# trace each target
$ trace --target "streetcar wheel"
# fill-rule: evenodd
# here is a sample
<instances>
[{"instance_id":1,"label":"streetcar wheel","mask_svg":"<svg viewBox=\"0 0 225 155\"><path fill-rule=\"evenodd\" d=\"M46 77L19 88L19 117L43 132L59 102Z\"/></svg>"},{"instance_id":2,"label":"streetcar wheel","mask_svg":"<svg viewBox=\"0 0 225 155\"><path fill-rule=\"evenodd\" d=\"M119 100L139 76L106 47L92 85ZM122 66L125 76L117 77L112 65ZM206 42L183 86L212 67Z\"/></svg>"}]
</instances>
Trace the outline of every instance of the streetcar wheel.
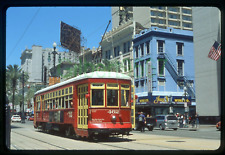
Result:
<instances>
[{"instance_id":1,"label":"streetcar wheel","mask_svg":"<svg viewBox=\"0 0 225 155\"><path fill-rule=\"evenodd\" d=\"M74 131L72 126L67 126L65 129L65 135L66 137L70 137L76 135Z\"/></svg>"},{"instance_id":2,"label":"streetcar wheel","mask_svg":"<svg viewBox=\"0 0 225 155\"><path fill-rule=\"evenodd\" d=\"M46 132L46 126L44 122L42 125L41 131L42 129L42 132Z\"/></svg>"},{"instance_id":3,"label":"streetcar wheel","mask_svg":"<svg viewBox=\"0 0 225 155\"><path fill-rule=\"evenodd\" d=\"M71 136L71 127L67 127L65 130L65 136L67 137Z\"/></svg>"}]
</instances>

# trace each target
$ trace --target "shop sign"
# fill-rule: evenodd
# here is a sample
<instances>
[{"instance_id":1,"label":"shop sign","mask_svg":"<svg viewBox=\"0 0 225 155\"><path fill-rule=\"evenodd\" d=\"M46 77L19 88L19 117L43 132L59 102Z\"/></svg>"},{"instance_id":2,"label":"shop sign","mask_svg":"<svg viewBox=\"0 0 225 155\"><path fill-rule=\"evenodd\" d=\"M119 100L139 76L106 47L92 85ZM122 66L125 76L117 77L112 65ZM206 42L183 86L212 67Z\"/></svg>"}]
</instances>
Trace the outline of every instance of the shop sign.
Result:
<instances>
[{"instance_id":1,"label":"shop sign","mask_svg":"<svg viewBox=\"0 0 225 155\"><path fill-rule=\"evenodd\" d=\"M139 102L149 102L149 99L140 99Z\"/></svg>"},{"instance_id":2,"label":"shop sign","mask_svg":"<svg viewBox=\"0 0 225 155\"><path fill-rule=\"evenodd\" d=\"M158 104L169 103L169 96L160 96L154 97L153 95L153 102L154 104ZM184 99L183 97L179 96L172 96L172 102L183 102L181 103L186 102L190 102L190 100L188 99Z\"/></svg>"},{"instance_id":3,"label":"shop sign","mask_svg":"<svg viewBox=\"0 0 225 155\"><path fill-rule=\"evenodd\" d=\"M189 99L186 99L186 100L183 98L179 99L174 99L174 102L190 102Z\"/></svg>"},{"instance_id":4,"label":"shop sign","mask_svg":"<svg viewBox=\"0 0 225 155\"><path fill-rule=\"evenodd\" d=\"M162 97L162 98L159 96L155 98L157 99L154 100L154 104L157 104L161 102L167 102L168 104L169 100L168 96Z\"/></svg>"}]
</instances>

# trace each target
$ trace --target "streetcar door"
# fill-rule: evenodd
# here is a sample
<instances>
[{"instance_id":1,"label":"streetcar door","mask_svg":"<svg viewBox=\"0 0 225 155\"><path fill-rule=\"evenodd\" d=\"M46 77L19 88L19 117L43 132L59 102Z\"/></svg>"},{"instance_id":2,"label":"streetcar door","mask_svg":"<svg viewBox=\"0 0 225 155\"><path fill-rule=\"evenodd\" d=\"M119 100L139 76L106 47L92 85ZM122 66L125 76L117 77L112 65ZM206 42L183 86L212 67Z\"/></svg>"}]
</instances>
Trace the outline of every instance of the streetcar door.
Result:
<instances>
[{"instance_id":1,"label":"streetcar door","mask_svg":"<svg viewBox=\"0 0 225 155\"><path fill-rule=\"evenodd\" d=\"M88 94L88 84L86 84L78 86L78 115L77 119L78 117L77 123L78 121L78 128L81 129L88 129L88 102L86 98L85 99L85 94Z\"/></svg>"},{"instance_id":2,"label":"streetcar door","mask_svg":"<svg viewBox=\"0 0 225 155\"><path fill-rule=\"evenodd\" d=\"M131 118L132 128L135 128L135 100L136 102L135 97L135 87L133 84L131 87L131 97L133 102L131 104Z\"/></svg>"}]
</instances>

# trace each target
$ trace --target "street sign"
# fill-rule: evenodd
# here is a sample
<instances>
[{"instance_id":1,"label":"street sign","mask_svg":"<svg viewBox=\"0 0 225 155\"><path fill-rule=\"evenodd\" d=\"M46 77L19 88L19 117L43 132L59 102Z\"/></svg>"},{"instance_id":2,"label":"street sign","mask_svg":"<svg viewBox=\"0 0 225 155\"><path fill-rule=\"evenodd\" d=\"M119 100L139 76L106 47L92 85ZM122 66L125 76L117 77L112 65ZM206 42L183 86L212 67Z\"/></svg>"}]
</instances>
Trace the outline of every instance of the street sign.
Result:
<instances>
[{"instance_id":1,"label":"street sign","mask_svg":"<svg viewBox=\"0 0 225 155\"><path fill-rule=\"evenodd\" d=\"M148 91L148 92L152 92L152 73L151 62L150 60L147 64L148 68L147 66L148 72L147 77Z\"/></svg>"}]
</instances>

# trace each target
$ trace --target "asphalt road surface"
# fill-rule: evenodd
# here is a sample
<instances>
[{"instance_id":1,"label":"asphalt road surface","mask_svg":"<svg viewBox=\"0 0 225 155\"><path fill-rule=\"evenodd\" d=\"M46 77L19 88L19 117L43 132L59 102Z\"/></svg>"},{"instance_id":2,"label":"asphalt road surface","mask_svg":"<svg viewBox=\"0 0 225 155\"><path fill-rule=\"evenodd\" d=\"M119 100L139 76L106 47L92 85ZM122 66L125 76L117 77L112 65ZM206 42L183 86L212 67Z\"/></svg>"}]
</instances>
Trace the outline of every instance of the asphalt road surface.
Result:
<instances>
[{"instance_id":1,"label":"asphalt road surface","mask_svg":"<svg viewBox=\"0 0 225 155\"><path fill-rule=\"evenodd\" d=\"M11 144L10 148L12 151L21 150L217 150L220 146L221 141L220 138L220 131L217 131L214 126L200 126L199 130L193 131L188 130L190 129L178 129L177 131L169 130L162 131L158 129L154 129L153 131L146 131L141 133L140 131L134 131L130 132L134 135L129 136L119 137L111 137L107 139L103 139L98 141L88 141L87 139L83 139L67 138L57 132L50 134L45 133L33 128L33 122L26 121L26 124L16 123L12 123L11 136Z\"/></svg>"}]
</instances>

